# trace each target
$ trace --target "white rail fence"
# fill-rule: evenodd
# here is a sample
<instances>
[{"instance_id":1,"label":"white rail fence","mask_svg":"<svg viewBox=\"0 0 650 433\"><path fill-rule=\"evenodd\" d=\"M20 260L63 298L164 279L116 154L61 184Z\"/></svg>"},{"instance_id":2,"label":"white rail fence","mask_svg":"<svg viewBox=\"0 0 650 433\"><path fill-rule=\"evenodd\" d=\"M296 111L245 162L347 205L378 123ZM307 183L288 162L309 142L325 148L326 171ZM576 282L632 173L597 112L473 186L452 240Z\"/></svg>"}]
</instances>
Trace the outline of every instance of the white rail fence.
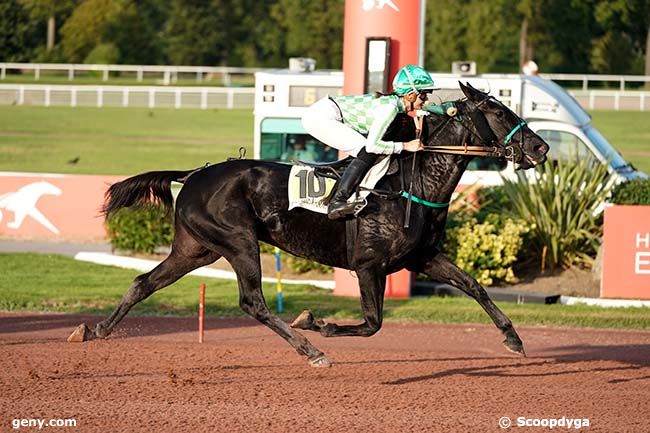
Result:
<instances>
[{"instance_id":1,"label":"white rail fence","mask_svg":"<svg viewBox=\"0 0 650 433\"><path fill-rule=\"evenodd\" d=\"M626 91L626 87L631 83L643 84L645 85L650 84L650 76L638 75L615 75L593 74L538 74L543 78L555 81L559 84L562 84L566 82L581 82L582 91L589 91L589 83L618 83L619 91Z\"/></svg>"},{"instance_id":2,"label":"white rail fence","mask_svg":"<svg viewBox=\"0 0 650 433\"><path fill-rule=\"evenodd\" d=\"M163 108L194 108L207 109L218 108L222 109L245 108L252 108L254 104L254 88L188 87L132 86L92 86L36 85L0 84L0 105L28 105L57 106L134 107Z\"/></svg>"},{"instance_id":3,"label":"white rail fence","mask_svg":"<svg viewBox=\"0 0 650 433\"><path fill-rule=\"evenodd\" d=\"M112 73L134 73L137 82L143 82L145 74L153 74L161 77L163 85L175 84L179 74L194 75L197 83L202 83L207 76L220 75L224 86L230 86L232 75L248 75L252 77L255 72L266 70L262 68L229 67L191 66L153 65L113 65L91 64L57 64L17 63L0 63L0 80L6 80L8 72L23 74L27 72L33 74L33 79L37 81L41 78L41 72L45 71L58 73L62 75L67 74L68 80L73 81L80 72L97 72L101 73L103 81L108 81Z\"/></svg>"},{"instance_id":4,"label":"white rail fence","mask_svg":"<svg viewBox=\"0 0 650 433\"><path fill-rule=\"evenodd\" d=\"M650 92L642 91L618 91L596 90L591 90L587 91L568 91L586 110L611 110L642 111L646 111L650 102Z\"/></svg>"},{"instance_id":5,"label":"white rail fence","mask_svg":"<svg viewBox=\"0 0 650 433\"><path fill-rule=\"evenodd\" d=\"M198 83L203 82L208 75L221 75L225 86L230 86L232 75L247 75L252 76L255 72L269 70L265 68L254 68L219 66L185 66L163 65L117 65L83 64L17 63L0 62L0 80L6 79L8 73L32 73L34 80L39 80L43 71L53 72L63 75L67 74L68 80L73 81L79 72L100 72L103 80L108 81L112 73L134 73L138 82L142 82L146 74L156 74L162 78L162 83L166 85L173 84L180 74L192 74ZM617 83L619 91L633 90L627 88L630 83L643 84L650 84L650 76L638 75L573 74L553 73L542 73L541 77L561 83L580 83L583 92L589 90L590 84Z\"/></svg>"},{"instance_id":6,"label":"white rail fence","mask_svg":"<svg viewBox=\"0 0 650 433\"><path fill-rule=\"evenodd\" d=\"M120 107L177 108L193 108L208 109L213 108L230 109L235 108L252 109L254 105L254 88L186 87L136 86L85 86L0 84L0 105L20 105ZM626 91L591 90L587 91L570 91L573 97L587 110L616 110L647 111L650 107L650 92L640 91Z\"/></svg>"}]
</instances>

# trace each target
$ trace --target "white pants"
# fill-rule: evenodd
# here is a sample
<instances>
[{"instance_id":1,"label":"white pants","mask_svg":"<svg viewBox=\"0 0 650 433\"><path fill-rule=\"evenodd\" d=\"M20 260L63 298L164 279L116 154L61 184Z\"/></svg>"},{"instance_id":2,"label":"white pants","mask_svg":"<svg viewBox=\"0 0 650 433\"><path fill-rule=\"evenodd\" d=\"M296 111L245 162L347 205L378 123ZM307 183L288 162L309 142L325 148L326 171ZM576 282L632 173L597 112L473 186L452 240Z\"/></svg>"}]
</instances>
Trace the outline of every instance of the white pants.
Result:
<instances>
[{"instance_id":1,"label":"white pants","mask_svg":"<svg viewBox=\"0 0 650 433\"><path fill-rule=\"evenodd\" d=\"M343 123L340 111L337 105L328 96L316 102L307 108L302 118L302 124L306 131L315 138L327 145L340 151L344 151L354 156L366 145L366 137Z\"/></svg>"}]
</instances>

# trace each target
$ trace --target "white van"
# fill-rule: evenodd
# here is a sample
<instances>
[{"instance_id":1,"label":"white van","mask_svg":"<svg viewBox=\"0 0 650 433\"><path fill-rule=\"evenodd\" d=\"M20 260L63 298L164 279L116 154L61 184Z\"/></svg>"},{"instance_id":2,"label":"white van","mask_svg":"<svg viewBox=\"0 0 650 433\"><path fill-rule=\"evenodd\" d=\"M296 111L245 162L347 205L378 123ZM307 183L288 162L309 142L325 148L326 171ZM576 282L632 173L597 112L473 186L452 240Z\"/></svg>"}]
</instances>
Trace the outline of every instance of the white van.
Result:
<instances>
[{"instance_id":1,"label":"white van","mask_svg":"<svg viewBox=\"0 0 650 433\"><path fill-rule=\"evenodd\" d=\"M559 85L539 77L514 74L487 74L471 76L433 73L432 77L440 91L436 92L441 101L457 100L463 97L458 81L468 82L476 88L490 93L527 121L529 127L547 141L550 146L549 159L556 159L571 155L591 157L609 165L609 170L615 177L616 182L640 177L647 178L646 174L633 169L613 147L593 126L589 114ZM296 141L304 141L317 160L325 161L336 157L330 150L310 137L302 127L300 119L305 108L323 96L341 94L343 74L339 71L294 72L287 70L256 72L254 152L255 158L279 160ZM514 164L494 159L474 158L461 180L461 184L495 185L502 182L501 176L515 177Z\"/></svg>"}]
</instances>

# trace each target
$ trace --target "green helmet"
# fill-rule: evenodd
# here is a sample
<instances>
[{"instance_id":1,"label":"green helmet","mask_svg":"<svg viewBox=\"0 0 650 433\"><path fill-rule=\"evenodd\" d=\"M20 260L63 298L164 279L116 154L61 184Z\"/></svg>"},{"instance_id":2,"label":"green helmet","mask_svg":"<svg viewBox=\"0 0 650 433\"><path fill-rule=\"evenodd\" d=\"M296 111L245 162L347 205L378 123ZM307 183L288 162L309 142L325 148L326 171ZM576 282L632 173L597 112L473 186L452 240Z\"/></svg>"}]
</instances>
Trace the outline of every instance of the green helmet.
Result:
<instances>
[{"instance_id":1,"label":"green helmet","mask_svg":"<svg viewBox=\"0 0 650 433\"><path fill-rule=\"evenodd\" d=\"M395 94L402 96L413 91L419 92L425 90L434 90L434 82L429 73L419 66L411 65L406 65L399 70L395 76L393 82L393 90Z\"/></svg>"}]
</instances>

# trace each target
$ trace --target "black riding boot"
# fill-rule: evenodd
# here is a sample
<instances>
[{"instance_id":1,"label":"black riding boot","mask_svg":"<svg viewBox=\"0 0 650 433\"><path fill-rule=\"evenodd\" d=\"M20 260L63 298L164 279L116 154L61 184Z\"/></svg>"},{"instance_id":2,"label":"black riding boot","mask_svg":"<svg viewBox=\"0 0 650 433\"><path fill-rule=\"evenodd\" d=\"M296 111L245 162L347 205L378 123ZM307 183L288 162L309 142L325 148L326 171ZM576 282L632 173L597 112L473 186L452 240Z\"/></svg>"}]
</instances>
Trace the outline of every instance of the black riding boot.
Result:
<instances>
[{"instance_id":1,"label":"black riding boot","mask_svg":"<svg viewBox=\"0 0 650 433\"><path fill-rule=\"evenodd\" d=\"M328 206L328 219L338 219L353 214L356 206L355 202L349 204L347 200L358 186L366 173L372 165L362 158L357 157L352 160L344 172L338 184L338 187Z\"/></svg>"}]
</instances>

